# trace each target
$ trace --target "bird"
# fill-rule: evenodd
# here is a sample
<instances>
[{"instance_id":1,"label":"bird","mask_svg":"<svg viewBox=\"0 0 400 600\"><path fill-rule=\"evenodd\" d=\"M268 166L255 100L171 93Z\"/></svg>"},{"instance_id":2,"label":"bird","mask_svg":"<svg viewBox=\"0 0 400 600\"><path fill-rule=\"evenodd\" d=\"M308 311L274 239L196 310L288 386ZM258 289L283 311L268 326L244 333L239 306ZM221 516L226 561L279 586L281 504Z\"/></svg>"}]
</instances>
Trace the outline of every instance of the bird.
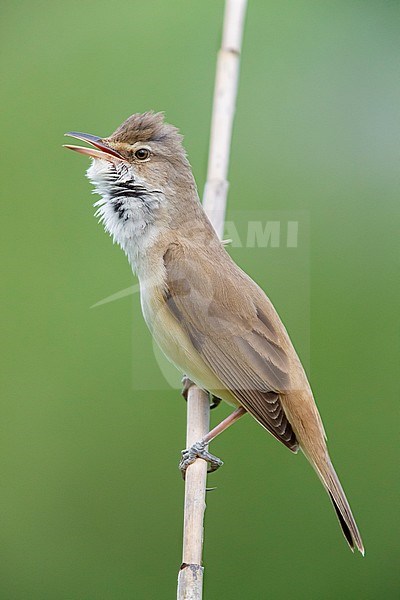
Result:
<instances>
[{"instance_id":1,"label":"bird","mask_svg":"<svg viewBox=\"0 0 400 600\"><path fill-rule=\"evenodd\" d=\"M170 362L200 388L235 407L235 412L196 444L184 451L181 466L183 471L198 457L208 460L212 471L223 463L208 452L207 445L214 436L247 412L291 452L302 451L316 472L331 500L344 535L352 551L356 548L364 555L364 546L349 504L329 456L324 428L306 374L285 327L265 292L232 259L217 235L200 202L195 181L179 129L165 122L163 113L150 111L131 115L108 138L77 132L67 132L68 136L87 143L88 147L66 144L67 148L88 156L92 159L87 175L100 199L95 202L96 215L106 230L125 253L134 273L138 276L143 316L153 337Z\"/></svg>"}]
</instances>

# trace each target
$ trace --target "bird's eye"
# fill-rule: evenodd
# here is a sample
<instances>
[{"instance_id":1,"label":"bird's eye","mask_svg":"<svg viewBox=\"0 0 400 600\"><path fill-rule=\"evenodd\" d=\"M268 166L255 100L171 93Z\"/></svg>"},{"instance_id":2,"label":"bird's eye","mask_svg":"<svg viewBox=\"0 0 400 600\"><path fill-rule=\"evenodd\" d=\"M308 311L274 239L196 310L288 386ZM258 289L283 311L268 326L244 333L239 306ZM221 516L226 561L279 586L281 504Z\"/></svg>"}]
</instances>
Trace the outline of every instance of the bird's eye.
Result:
<instances>
[{"instance_id":1,"label":"bird's eye","mask_svg":"<svg viewBox=\"0 0 400 600\"><path fill-rule=\"evenodd\" d=\"M134 152L135 156L138 160L144 161L150 157L150 150L146 148L140 148Z\"/></svg>"}]
</instances>

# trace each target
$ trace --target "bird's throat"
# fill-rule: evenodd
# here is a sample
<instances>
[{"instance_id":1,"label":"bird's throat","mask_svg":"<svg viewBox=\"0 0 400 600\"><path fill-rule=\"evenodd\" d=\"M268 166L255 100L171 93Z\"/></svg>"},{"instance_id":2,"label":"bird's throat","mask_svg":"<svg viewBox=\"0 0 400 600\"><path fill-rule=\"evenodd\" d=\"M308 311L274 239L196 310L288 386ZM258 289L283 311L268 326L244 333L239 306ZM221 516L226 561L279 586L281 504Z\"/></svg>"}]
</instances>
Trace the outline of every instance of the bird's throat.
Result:
<instances>
[{"instance_id":1,"label":"bird's throat","mask_svg":"<svg viewBox=\"0 0 400 600\"><path fill-rule=\"evenodd\" d=\"M147 183L135 176L131 168L124 163L115 165L104 160L94 159L87 172L87 176L94 186L93 193L100 194L100 199L93 204L97 209L95 215L116 243L124 250L135 272L140 268L140 257L145 254L158 237L162 225L160 218L162 199L162 191L149 189Z\"/></svg>"}]
</instances>

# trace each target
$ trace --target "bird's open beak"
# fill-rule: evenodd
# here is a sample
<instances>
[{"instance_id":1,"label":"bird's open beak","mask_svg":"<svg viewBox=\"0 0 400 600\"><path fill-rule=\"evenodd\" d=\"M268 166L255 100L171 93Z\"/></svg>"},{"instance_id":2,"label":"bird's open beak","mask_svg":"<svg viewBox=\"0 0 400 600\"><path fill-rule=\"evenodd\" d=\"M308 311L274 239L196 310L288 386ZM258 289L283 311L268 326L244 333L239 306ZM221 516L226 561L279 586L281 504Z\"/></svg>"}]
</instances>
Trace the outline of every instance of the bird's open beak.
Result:
<instances>
[{"instance_id":1,"label":"bird's open beak","mask_svg":"<svg viewBox=\"0 0 400 600\"><path fill-rule=\"evenodd\" d=\"M64 147L91 157L110 161L111 162L125 160L123 156L109 146L105 144L101 138L90 134L78 132L69 132L64 135L84 141L94 147L90 148L66 144Z\"/></svg>"}]
</instances>

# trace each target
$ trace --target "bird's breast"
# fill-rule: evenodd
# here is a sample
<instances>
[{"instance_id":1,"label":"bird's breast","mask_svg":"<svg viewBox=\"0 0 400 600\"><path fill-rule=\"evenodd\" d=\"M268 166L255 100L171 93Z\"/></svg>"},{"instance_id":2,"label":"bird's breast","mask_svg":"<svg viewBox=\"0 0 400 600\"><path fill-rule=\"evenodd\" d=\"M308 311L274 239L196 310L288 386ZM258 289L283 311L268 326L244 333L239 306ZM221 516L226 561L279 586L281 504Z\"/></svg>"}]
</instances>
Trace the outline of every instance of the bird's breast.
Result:
<instances>
[{"instance_id":1,"label":"bird's breast","mask_svg":"<svg viewBox=\"0 0 400 600\"><path fill-rule=\"evenodd\" d=\"M182 326L170 312L165 297L165 288L163 278L156 276L151 283L141 281L140 285L141 291L141 303L143 315L154 339L167 358L181 373L186 375L201 388L209 391L234 406L239 406L238 402L234 397L224 386L204 361L196 349Z\"/></svg>"}]
</instances>

